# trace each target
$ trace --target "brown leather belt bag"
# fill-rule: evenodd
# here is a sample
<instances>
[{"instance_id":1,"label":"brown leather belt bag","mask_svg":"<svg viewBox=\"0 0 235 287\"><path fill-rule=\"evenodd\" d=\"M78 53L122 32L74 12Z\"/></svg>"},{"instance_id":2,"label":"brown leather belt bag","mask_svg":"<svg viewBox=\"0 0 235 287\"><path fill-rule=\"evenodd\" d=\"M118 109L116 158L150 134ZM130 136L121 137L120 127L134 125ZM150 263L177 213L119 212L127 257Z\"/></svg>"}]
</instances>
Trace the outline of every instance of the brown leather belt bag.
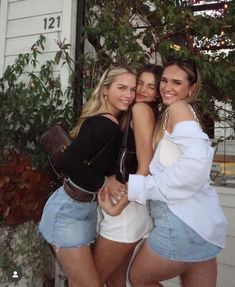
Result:
<instances>
[{"instance_id":1,"label":"brown leather belt bag","mask_svg":"<svg viewBox=\"0 0 235 287\"><path fill-rule=\"evenodd\" d=\"M64 189L67 194L72 198L75 200L83 202L93 202L97 200L97 193L88 193L84 191L78 187L73 186L68 182L70 181L64 181Z\"/></svg>"}]
</instances>

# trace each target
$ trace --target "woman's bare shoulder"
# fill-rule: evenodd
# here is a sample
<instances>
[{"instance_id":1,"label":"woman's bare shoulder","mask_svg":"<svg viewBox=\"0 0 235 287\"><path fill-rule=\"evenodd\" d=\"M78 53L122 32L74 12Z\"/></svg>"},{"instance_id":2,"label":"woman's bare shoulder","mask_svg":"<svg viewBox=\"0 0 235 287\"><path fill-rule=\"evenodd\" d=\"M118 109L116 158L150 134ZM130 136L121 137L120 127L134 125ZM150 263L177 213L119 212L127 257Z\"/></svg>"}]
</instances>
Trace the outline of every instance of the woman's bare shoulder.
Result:
<instances>
[{"instance_id":1,"label":"woman's bare shoulder","mask_svg":"<svg viewBox=\"0 0 235 287\"><path fill-rule=\"evenodd\" d=\"M194 116L191 110L189 109L188 104L187 102L183 101L178 101L174 103L172 103L169 107L169 119L171 123L172 127L173 126L179 122L184 121L188 121L195 120Z\"/></svg>"},{"instance_id":2,"label":"woman's bare shoulder","mask_svg":"<svg viewBox=\"0 0 235 287\"><path fill-rule=\"evenodd\" d=\"M139 102L135 103L132 107L132 113L141 113L143 116L143 113L147 112L151 112L152 114L152 108L147 104L149 103L143 102Z\"/></svg>"}]
</instances>

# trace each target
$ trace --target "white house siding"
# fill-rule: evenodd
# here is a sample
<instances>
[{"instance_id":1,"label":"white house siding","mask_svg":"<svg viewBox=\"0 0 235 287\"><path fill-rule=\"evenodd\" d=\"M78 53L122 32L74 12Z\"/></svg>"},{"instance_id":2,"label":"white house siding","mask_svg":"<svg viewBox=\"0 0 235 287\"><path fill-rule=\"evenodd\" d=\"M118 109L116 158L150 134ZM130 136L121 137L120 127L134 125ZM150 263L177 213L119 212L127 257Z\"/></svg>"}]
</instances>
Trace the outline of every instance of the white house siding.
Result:
<instances>
[{"instance_id":1,"label":"white house siding","mask_svg":"<svg viewBox=\"0 0 235 287\"><path fill-rule=\"evenodd\" d=\"M221 187L215 187L218 193L220 198L220 202L224 212L228 220L228 228L226 240L226 246L224 250L220 253L217 259L218 265L218 274L217 287L235 287L235 223L235 188ZM179 279L175 278L161 283L166 287L180 287Z\"/></svg>"},{"instance_id":2,"label":"white house siding","mask_svg":"<svg viewBox=\"0 0 235 287\"><path fill-rule=\"evenodd\" d=\"M56 44L56 40L62 39L60 40L66 39L66 42L71 44L70 56L74 57L76 33L76 9L77 1L75 0L21 0L1 0L0 21L0 25L1 29L0 34L0 77L1 77L7 65L14 63L16 56L21 53L30 52L30 48L38 39L40 34L43 34L46 38L45 50L42 56L39 57L40 65L44 64L46 60L52 60L59 47ZM60 74L63 87L67 85L69 72L64 65L62 70L60 66L55 66L54 71ZM28 68L30 71L31 67Z\"/></svg>"}]
</instances>

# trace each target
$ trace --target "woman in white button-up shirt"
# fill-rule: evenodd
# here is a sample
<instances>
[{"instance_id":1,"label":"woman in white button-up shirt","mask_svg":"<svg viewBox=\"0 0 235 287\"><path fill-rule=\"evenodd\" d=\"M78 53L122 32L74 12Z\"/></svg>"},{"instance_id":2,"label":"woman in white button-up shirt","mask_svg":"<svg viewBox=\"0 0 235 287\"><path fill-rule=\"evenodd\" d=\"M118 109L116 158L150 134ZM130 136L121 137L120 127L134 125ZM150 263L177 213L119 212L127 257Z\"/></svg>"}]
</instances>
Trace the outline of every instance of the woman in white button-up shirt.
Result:
<instances>
[{"instance_id":1,"label":"woman in white button-up shirt","mask_svg":"<svg viewBox=\"0 0 235 287\"><path fill-rule=\"evenodd\" d=\"M150 166L150 175L146 176L136 175L130 175L128 186L128 199L143 204L150 200L151 214L154 220L154 227L149 237L142 246L132 264L130 272L130 280L133 286L145 286L151 284L155 286L161 286L159 282L180 275L183 287L216 287L216 255L224 246L227 222L220 207L216 192L210 181L210 172L214 153L207 135L202 131L195 114L190 104L198 94L200 82L199 75L194 62L190 60L174 60L170 61L165 65L160 85L160 92L163 102L166 107L160 125L157 129L156 137L160 139L158 146Z\"/></svg>"}]
</instances>

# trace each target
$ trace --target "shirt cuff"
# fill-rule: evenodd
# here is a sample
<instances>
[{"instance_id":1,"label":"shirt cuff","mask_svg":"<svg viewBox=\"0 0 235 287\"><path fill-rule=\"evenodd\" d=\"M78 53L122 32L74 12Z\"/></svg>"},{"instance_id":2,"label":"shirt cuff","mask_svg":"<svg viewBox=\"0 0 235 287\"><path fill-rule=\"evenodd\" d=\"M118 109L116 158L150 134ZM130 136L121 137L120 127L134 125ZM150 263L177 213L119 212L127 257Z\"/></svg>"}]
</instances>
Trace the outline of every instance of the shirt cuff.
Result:
<instances>
[{"instance_id":1,"label":"shirt cuff","mask_svg":"<svg viewBox=\"0 0 235 287\"><path fill-rule=\"evenodd\" d=\"M139 175L135 175L131 174L129 175L128 188L128 200L130 201L134 201L141 204L145 204L146 202L145 185L145 176Z\"/></svg>"}]
</instances>

